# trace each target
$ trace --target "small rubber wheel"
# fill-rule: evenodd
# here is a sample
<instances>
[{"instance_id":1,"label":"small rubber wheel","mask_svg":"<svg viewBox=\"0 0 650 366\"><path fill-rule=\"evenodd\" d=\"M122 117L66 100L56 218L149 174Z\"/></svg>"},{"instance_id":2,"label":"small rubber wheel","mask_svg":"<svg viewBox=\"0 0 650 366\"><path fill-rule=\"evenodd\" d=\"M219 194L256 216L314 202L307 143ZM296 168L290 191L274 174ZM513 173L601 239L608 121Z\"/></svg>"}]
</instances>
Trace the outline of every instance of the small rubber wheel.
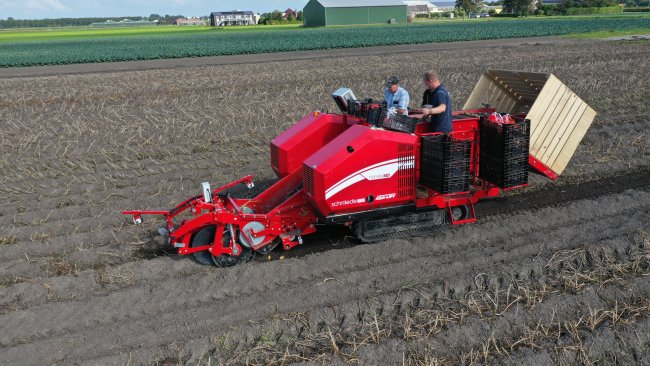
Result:
<instances>
[{"instance_id":1,"label":"small rubber wheel","mask_svg":"<svg viewBox=\"0 0 650 366\"><path fill-rule=\"evenodd\" d=\"M467 219L469 215L469 208L466 204L462 206L458 206L452 207L451 212L454 221L455 221Z\"/></svg>"},{"instance_id":2,"label":"small rubber wheel","mask_svg":"<svg viewBox=\"0 0 650 366\"><path fill-rule=\"evenodd\" d=\"M199 263L205 265L214 265L218 267L229 267L242 262L246 262L252 259L253 255L251 248L246 247L240 244L243 252L238 256L233 256L227 255L213 256L208 250L193 253L194 259ZM211 225L203 228L196 232L192 237L190 241L190 247L195 247L212 244L216 233L216 226ZM223 237L223 246L227 248L230 244L231 233L228 230L224 230Z\"/></svg>"},{"instance_id":3,"label":"small rubber wheel","mask_svg":"<svg viewBox=\"0 0 650 366\"><path fill-rule=\"evenodd\" d=\"M194 233L190 241L190 248L199 247L199 246L208 245L212 244L216 231L216 227L213 225L207 226ZM206 250L203 251L195 252L194 251L193 256L196 261L197 262L203 265L214 265L211 253Z\"/></svg>"}]
</instances>

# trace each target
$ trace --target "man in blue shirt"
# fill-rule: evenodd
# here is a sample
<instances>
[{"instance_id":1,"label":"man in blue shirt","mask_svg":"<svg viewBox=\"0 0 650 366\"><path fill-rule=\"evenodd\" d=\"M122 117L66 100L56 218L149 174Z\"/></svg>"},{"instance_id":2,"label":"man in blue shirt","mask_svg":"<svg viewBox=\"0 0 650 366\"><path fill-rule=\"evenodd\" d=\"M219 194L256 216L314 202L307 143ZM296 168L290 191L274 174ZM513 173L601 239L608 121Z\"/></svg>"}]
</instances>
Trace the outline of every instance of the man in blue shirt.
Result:
<instances>
[{"instance_id":1,"label":"man in blue shirt","mask_svg":"<svg viewBox=\"0 0 650 366\"><path fill-rule=\"evenodd\" d=\"M427 116L430 116L431 128L431 132L442 132L447 133L452 132L452 102L451 97L445 86L442 85L437 74L433 69L424 74L424 82L428 89L424 92L422 104L423 108L417 111Z\"/></svg>"},{"instance_id":2,"label":"man in blue shirt","mask_svg":"<svg viewBox=\"0 0 650 366\"><path fill-rule=\"evenodd\" d=\"M396 76L391 76L386 83L386 88L384 94L384 99L386 102L389 112L393 107L396 112L400 114L407 115L408 113L408 107L410 100L408 92L406 90L399 86L399 80Z\"/></svg>"}]
</instances>

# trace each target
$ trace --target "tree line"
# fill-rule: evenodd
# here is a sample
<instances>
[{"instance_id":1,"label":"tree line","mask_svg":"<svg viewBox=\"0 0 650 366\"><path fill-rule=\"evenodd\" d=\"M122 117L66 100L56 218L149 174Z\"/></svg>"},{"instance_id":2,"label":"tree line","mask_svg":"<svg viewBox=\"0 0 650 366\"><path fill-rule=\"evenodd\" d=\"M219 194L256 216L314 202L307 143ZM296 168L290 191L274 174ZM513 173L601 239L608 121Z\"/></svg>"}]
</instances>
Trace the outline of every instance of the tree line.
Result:
<instances>
[{"instance_id":1,"label":"tree line","mask_svg":"<svg viewBox=\"0 0 650 366\"><path fill-rule=\"evenodd\" d=\"M462 10L461 15L480 12L485 5L494 6L499 5L503 6L503 11L517 16L525 16L530 15L533 11L534 0L502 0L491 2L485 2L482 0L455 0L455 7ZM616 0L562 0L558 5L544 5L542 0L538 0L536 4L536 14L541 15L563 15L569 13L569 9L574 8L594 8L614 6L618 4ZM641 1L639 0L628 0L631 1Z\"/></svg>"},{"instance_id":2,"label":"tree line","mask_svg":"<svg viewBox=\"0 0 650 366\"><path fill-rule=\"evenodd\" d=\"M7 18L6 20L0 19L0 28L22 28L45 27L54 27L77 26L87 26L93 23L102 22L109 20L118 21L123 19L136 20L142 20L143 17L124 16L126 17L105 18L101 17L85 18L69 18L47 19L15 19L11 17Z\"/></svg>"},{"instance_id":3,"label":"tree line","mask_svg":"<svg viewBox=\"0 0 650 366\"><path fill-rule=\"evenodd\" d=\"M11 16L5 20L0 18L0 29L17 28L59 27L88 26L94 23L105 22L109 20L114 21L119 21L125 19L137 21L142 20L146 20L153 21L158 20L160 24L174 24L175 20L186 17L182 15L166 15L152 14L148 17L138 16L108 17L94 17L72 18L42 19L15 19ZM208 19L207 16L202 18Z\"/></svg>"},{"instance_id":4,"label":"tree line","mask_svg":"<svg viewBox=\"0 0 650 366\"><path fill-rule=\"evenodd\" d=\"M158 21L160 25L173 24L178 19L182 19L186 17L182 15L168 15L152 14L147 17L141 16L105 17L60 18L52 19L14 19L12 16L6 19L0 19L0 29L17 28L59 27L70 27L89 26L93 23L105 22L109 20L116 22L125 19L137 21L141 20ZM303 10L297 11L295 15L291 13L285 18L280 10L274 10L274 11L262 14L258 24L284 24L301 23L303 20ZM210 16L202 16L201 19L208 20Z\"/></svg>"},{"instance_id":5,"label":"tree line","mask_svg":"<svg viewBox=\"0 0 650 366\"><path fill-rule=\"evenodd\" d=\"M301 23L303 20L303 11L301 10L297 11L296 15L289 13L285 19L282 12L278 10L274 10L274 11L261 14L258 24L270 25L273 24L284 24Z\"/></svg>"}]
</instances>

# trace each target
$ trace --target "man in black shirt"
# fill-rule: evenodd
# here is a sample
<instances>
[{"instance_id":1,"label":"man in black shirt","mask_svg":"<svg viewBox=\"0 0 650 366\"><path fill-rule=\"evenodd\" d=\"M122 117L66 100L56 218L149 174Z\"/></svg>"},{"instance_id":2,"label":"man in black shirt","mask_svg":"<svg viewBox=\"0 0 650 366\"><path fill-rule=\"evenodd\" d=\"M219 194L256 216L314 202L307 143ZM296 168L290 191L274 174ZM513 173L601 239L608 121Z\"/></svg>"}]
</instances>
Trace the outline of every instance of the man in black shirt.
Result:
<instances>
[{"instance_id":1,"label":"man in black shirt","mask_svg":"<svg viewBox=\"0 0 650 366\"><path fill-rule=\"evenodd\" d=\"M422 104L423 108L418 111L413 111L416 113L422 113L425 117L430 115L431 129L432 132L441 132L448 133L452 131L452 102L451 97L445 86L442 85L437 74L433 69L424 74L424 82L428 89L424 92Z\"/></svg>"}]
</instances>

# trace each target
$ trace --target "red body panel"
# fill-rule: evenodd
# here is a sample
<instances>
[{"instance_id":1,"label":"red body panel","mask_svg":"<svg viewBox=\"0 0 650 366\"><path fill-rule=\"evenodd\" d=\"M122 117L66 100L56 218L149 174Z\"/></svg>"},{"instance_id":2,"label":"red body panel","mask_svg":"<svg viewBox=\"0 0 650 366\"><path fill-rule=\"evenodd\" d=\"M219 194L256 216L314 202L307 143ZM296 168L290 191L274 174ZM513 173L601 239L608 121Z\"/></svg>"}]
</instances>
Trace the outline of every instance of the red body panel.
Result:
<instances>
[{"instance_id":1,"label":"red body panel","mask_svg":"<svg viewBox=\"0 0 650 366\"><path fill-rule=\"evenodd\" d=\"M416 177L415 164L418 138L414 135L371 128L364 126L353 126L305 160L304 186L307 195L320 213L324 216L334 214L368 210L407 203L415 201L415 193Z\"/></svg>"},{"instance_id":2,"label":"red body panel","mask_svg":"<svg viewBox=\"0 0 650 366\"><path fill-rule=\"evenodd\" d=\"M360 120L344 115L325 114L317 112L314 112L309 114L290 128L271 141L271 164L273 169L279 177L284 177L301 168L305 159L347 129L352 124L360 123Z\"/></svg>"}]
</instances>

